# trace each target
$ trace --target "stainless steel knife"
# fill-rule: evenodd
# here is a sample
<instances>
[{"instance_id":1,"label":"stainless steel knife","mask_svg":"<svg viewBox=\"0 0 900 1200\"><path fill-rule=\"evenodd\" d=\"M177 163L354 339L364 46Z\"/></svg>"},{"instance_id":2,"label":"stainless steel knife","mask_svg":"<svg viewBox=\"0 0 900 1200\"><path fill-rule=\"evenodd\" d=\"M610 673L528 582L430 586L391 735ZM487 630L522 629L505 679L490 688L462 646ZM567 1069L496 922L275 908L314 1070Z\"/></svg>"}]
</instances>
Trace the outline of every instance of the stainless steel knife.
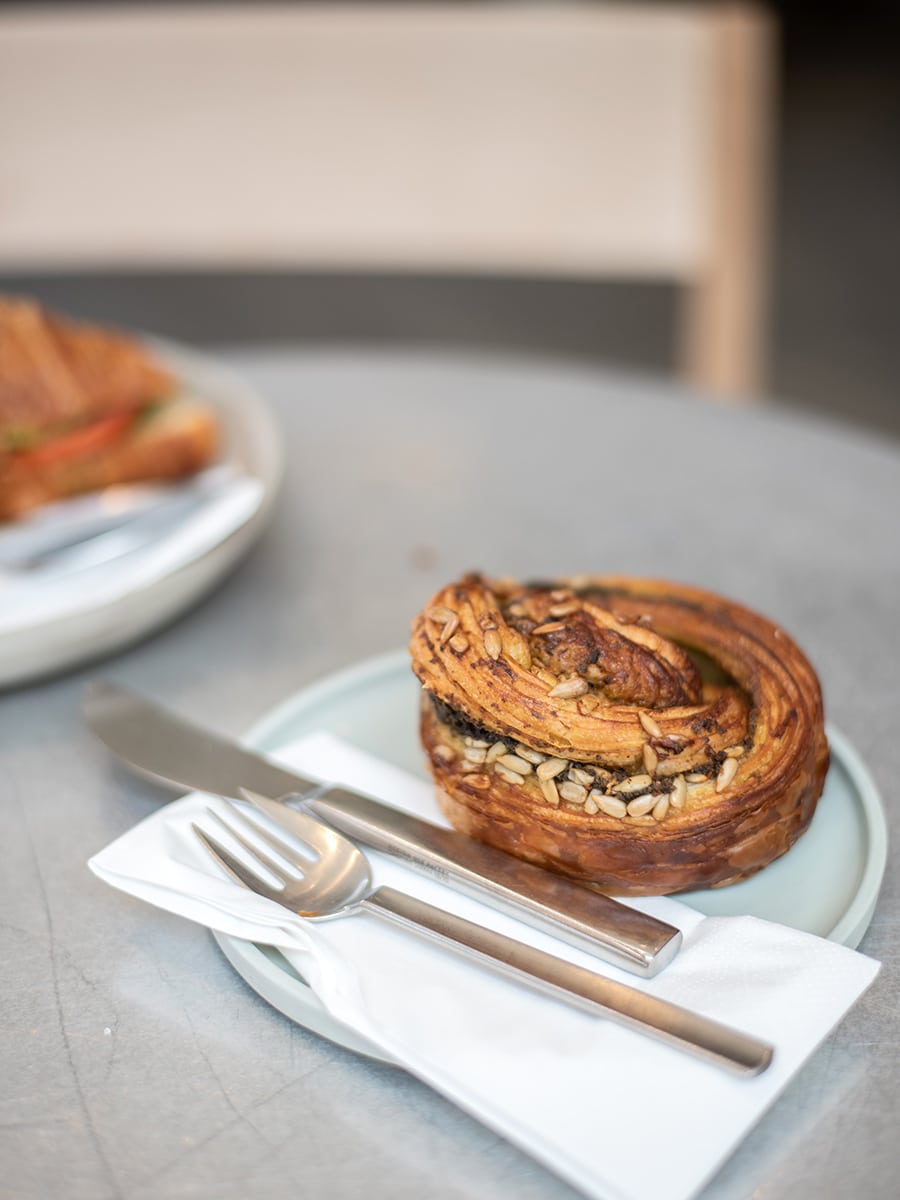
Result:
<instances>
[{"instance_id":1,"label":"stainless steel knife","mask_svg":"<svg viewBox=\"0 0 900 1200\"><path fill-rule=\"evenodd\" d=\"M238 797L242 788L299 805L357 841L399 857L452 887L635 974L651 978L675 956L683 938L678 928L454 831L444 829L351 790L315 782L261 755L188 722L120 684L98 679L87 686L82 709L89 727L116 755L137 772L167 786Z\"/></svg>"}]
</instances>

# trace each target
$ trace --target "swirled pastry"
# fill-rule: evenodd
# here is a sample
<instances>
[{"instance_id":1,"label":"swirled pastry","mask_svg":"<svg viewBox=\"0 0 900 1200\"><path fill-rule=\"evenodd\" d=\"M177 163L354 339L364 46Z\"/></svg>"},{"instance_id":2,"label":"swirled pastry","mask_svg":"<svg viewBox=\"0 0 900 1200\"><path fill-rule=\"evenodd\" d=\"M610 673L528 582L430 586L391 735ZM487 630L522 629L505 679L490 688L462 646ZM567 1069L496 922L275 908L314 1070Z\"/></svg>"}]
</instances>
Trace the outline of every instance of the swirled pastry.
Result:
<instances>
[{"instance_id":1,"label":"swirled pastry","mask_svg":"<svg viewBox=\"0 0 900 1200\"><path fill-rule=\"evenodd\" d=\"M782 629L744 607L706 591L662 581L612 577L582 577L528 586L471 575L441 590L412 624L412 667L423 686L420 731L443 811L454 827L502 850L617 894L656 894L729 884L748 877L787 851L808 826L821 793L829 759L819 681L806 656Z\"/></svg>"}]
</instances>

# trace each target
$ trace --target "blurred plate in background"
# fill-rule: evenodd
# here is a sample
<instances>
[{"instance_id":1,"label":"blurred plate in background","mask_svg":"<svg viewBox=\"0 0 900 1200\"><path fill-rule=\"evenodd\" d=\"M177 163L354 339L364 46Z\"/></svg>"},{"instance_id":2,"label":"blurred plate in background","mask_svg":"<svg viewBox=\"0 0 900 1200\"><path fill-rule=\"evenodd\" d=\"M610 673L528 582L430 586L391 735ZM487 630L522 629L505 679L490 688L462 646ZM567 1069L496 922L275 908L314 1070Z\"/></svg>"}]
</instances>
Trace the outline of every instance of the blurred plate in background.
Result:
<instances>
[{"instance_id":1,"label":"blurred plate in background","mask_svg":"<svg viewBox=\"0 0 900 1200\"><path fill-rule=\"evenodd\" d=\"M283 456L276 427L267 406L240 378L210 358L167 342L154 342L155 351L182 381L186 390L214 406L221 425L222 451L217 464L210 470L171 488L172 498L119 528L101 529L91 540L44 554L53 543L54 525L67 526L78 505L83 511L91 502L82 498L57 505L34 521L34 557L25 569L17 569L14 562L0 568L0 688L44 677L116 651L157 630L210 591L233 568L261 534L271 514L283 471ZM28 526L14 525L5 530L17 556L28 551Z\"/></svg>"}]
</instances>

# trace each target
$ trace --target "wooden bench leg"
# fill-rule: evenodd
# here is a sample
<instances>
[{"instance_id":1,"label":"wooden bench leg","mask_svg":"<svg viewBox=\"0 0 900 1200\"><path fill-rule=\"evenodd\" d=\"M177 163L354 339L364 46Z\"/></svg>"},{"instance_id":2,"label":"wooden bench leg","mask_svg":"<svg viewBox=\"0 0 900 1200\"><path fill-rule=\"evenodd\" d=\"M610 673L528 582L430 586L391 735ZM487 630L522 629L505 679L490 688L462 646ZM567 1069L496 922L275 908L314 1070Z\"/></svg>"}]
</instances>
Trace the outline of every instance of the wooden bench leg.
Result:
<instances>
[{"instance_id":1,"label":"wooden bench leg","mask_svg":"<svg viewBox=\"0 0 900 1200\"><path fill-rule=\"evenodd\" d=\"M770 167L773 150L773 97L775 78L775 23L758 9L735 4L722 7L715 55L716 124L710 169L714 171L711 257L700 281L685 287L681 303L679 345L681 374L690 384L721 399L737 402L757 399L765 383L764 360L769 239Z\"/></svg>"}]
</instances>

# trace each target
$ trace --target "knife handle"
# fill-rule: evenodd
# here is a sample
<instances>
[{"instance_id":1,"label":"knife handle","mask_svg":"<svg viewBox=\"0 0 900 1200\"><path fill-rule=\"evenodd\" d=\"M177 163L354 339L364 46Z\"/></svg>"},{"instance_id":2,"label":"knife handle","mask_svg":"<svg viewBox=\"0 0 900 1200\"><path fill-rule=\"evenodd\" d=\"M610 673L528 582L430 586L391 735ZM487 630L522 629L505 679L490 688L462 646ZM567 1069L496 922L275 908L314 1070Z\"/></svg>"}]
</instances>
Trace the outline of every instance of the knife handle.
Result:
<instances>
[{"instance_id":1,"label":"knife handle","mask_svg":"<svg viewBox=\"0 0 900 1200\"><path fill-rule=\"evenodd\" d=\"M422 868L446 885L481 900L523 922L632 973L649 979L675 957L683 937L678 928L499 850L371 800L358 793L339 787L327 787L311 797L290 797L344 834L370 847L385 851Z\"/></svg>"},{"instance_id":2,"label":"knife handle","mask_svg":"<svg viewBox=\"0 0 900 1200\"><path fill-rule=\"evenodd\" d=\"M494 931L472 923L388 887L381 887L364 899L359 907L399 924L423 932L501 974L590 1013L599 1010L617 1022L691 1052L746 1076L759 1074L769 1066L774 1052L772 1046L736 1029L593 972Z\"/></svg>"}]
</instances>

